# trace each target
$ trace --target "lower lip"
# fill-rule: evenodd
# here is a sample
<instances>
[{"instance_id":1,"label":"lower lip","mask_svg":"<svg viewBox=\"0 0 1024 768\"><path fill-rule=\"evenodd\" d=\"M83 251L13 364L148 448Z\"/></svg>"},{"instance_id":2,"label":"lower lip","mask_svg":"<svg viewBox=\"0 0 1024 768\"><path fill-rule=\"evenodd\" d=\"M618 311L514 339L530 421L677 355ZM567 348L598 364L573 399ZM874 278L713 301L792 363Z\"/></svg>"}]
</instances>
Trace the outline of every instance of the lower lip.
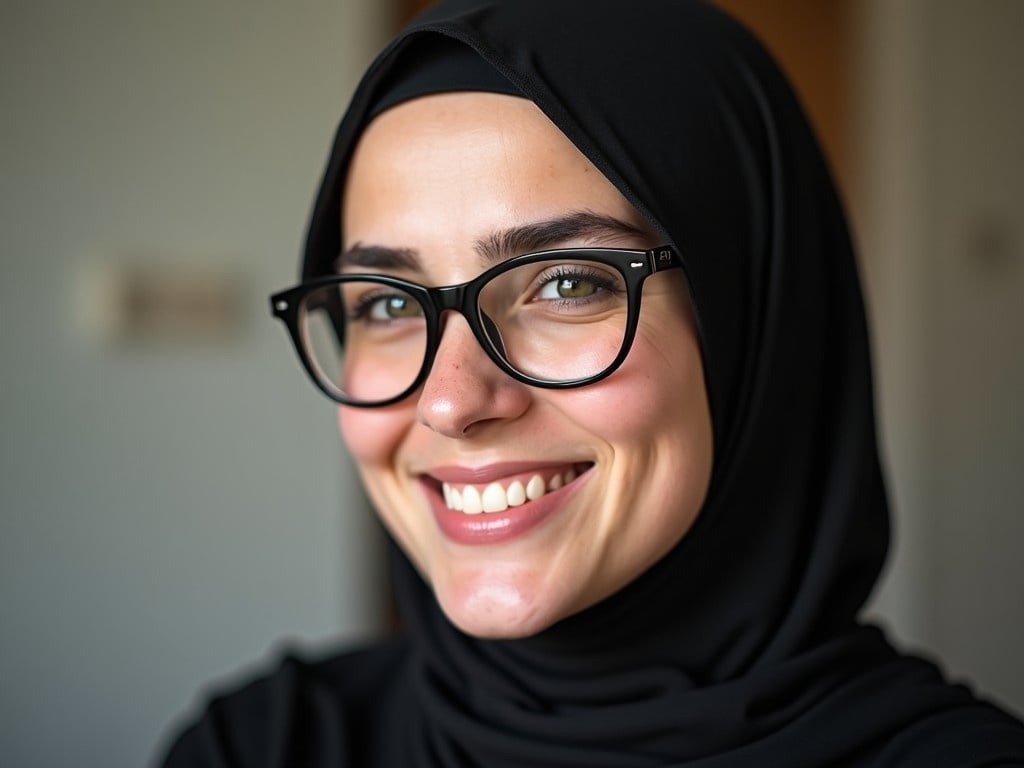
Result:
<instances>
[{"instance_id":1,"label":"lower lip","mask_svg":"<svg viewBox=\"0 0 1024 768\"><path fill-rule=\"evenodd\" d=\"M470 514L448 508L437 488L424 481L422 484L441 533L449 540L462 545L483 545L503 543L522 536L548 519L560 510L580 485L589 476L589 472L581 475L572 482L533 501L529 501L519 507L510 507L503 512Z\"/></svg>"}]
</instances>

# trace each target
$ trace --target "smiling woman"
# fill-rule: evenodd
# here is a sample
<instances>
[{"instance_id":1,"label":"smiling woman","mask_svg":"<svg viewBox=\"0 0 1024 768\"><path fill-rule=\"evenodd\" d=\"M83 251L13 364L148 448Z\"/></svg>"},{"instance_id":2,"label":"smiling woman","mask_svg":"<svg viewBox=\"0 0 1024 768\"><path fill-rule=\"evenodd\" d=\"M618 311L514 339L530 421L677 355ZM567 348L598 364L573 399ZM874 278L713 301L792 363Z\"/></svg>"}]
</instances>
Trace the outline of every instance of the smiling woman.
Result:
<instances>
[{"instance_id":1,"label":"smiling woman","mask_svg":"<svg viewBox=\"0 0 1024 768\"><path fill-rule=\"evenodd\" d=\"M173 747L167 766L768 766L978 766L1024 764L1024 727L964 689L947 684L934 666L894 651L880 631L857 618L886 553L887 512L876 448L863 309L847 230L821 155L784 81L757 43L730 19L702 3L633 2L627 17L614 0L449 0L414 23L371 66L342 122L313 215L300 284L271 298L315 384L337 403L341 433L393 543L393 577L406 631L393 640L319 661L287 659L276 673L211 702L208 714Z\"/></svg>"},{"instance_id":2,"label":"smiling woman","mask_svg":"<svg viewBox=\"0 0 1024 768\"><path fill-rule=\"evenodd\" d=\"M711 428L697 336L686 294L676 271L651 275L630 303L625 278L603 260L612 248L624 249L623 271L633 262L647 268L656 239L638 212L530 100L504 94L465 92L425 96L401 103L377 116L362 134L349 165L341 219L345 242L419 254L417 263L383 273L433 286L448 286L484 273L471 310L442 317L428 372L415 395L384 409L340 408L340 427L371 497L392 534L428 582L448 618L465 632L486 637L520 637L534 634L610 595L645 571L679 541L696 516L711 474ZM371 359L345 365L354 392L362 375L378 386L391 368L365 346L406 346L391 322L385 331L349 324L346 341L355 336L353 356ZM506 365L551 384L570 383L572 388L549 388L515 379L488 359L498 338ZM498 254L476 245L496 242L514 247L515 258L484 272ZM538 498L508 507L508 487L517 501L520 485ZM567 248L536 257L520 255L523 248ZM442 483L462 505L461 511L445 504ZM387 344L366 342L363 336L388 334ZM629 353L612 375L610 367L625 347ZM631 306L636 332L627 338ZM496 329L480 343L481 328ZM644 525L637 525L636 510L643 510Z\"/></svg>"}]
</instances>

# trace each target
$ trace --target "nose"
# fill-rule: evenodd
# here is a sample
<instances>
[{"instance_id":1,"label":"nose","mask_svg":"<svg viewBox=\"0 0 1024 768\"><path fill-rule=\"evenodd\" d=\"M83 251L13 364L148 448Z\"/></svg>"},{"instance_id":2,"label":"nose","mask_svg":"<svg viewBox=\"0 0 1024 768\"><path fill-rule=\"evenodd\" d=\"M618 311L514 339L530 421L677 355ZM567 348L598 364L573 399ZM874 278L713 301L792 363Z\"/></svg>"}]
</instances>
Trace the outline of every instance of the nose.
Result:
<instances>
[{"instance_id":1,"label":"nose","mask_svg":"<svg viewBox=\"0 0 1024 768\"><path fill-rule=\"evenodd\" d=\"M441 434L455 438L469 438L487 424L517 418L528 408L532 395L529 386L510 378L487 356L465 319L458 313L446 312L442 320L441 338L434 361L418 396L417 413L420 423Z\"/></svg>"}]
</instances>

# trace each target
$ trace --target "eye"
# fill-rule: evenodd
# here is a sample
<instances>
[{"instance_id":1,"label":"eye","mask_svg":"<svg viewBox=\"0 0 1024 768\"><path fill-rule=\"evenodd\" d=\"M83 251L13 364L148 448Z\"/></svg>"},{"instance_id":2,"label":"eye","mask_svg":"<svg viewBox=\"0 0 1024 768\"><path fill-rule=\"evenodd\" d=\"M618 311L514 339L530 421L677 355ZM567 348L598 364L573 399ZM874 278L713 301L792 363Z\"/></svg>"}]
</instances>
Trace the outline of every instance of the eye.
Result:
<instances>
[{"instance_id":1,"label":"eye","mask_svg":"<svg viewBox=\"0 0 1024 768\"><path fill-rule=\"evenodd\" d=\"M422 317L422 310L417 301L404 294L377 294L364 297L354 306L351 315L351 319L373 322L385 322Z\"/></svg>"},{"instance_id":2,"label":"eye","mask_svg":"<svg viewBox=\"0 0 1024 768\"><path fill-rule=\"evenodd\" d=\"M555 278L548 281L541 287L537 294L537 298L544 300L573 299L587 298L602 290L602 286L595 280L585 276L573 276L569 275Z\"/></svg>"},{"instance_id":3,"label":"eye","mask_svg":"<svg viewBox=\"0 0 1024 768\"><path fill-rule=\"evenodd\" d=\"M554 302L563 306L579 306L588 305L594 301L601 301L623 293L624 287L620 278L599 265L588 263L569 263L550 267L542 271L534 280L535 289L531 301Z\"/></svg>"}]
</instances>

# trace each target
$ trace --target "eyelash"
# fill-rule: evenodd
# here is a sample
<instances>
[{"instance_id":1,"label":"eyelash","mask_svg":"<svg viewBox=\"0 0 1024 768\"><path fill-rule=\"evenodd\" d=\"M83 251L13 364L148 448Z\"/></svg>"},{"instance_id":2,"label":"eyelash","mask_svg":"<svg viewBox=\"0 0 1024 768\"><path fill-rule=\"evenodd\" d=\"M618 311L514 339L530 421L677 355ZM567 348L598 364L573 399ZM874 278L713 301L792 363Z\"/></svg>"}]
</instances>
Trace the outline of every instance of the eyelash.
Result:
<instances>
[{"instance_id":1,"label":"eyelash","mask_svg":"<svg viewBox=\"0 0 1024 768\"><path fill-rule=\"evenodd\" d=\"M595 293L621 294L624 288L609 274L599 271L578 266L562 265L551 268L537 277L534 284L534 294L550 283L565 279L588 281L595 286ZM586 301L593 296L580 299L564 298L559 301L560 304L578 304L582 301Z\"/></svg>"}]
</instances>

